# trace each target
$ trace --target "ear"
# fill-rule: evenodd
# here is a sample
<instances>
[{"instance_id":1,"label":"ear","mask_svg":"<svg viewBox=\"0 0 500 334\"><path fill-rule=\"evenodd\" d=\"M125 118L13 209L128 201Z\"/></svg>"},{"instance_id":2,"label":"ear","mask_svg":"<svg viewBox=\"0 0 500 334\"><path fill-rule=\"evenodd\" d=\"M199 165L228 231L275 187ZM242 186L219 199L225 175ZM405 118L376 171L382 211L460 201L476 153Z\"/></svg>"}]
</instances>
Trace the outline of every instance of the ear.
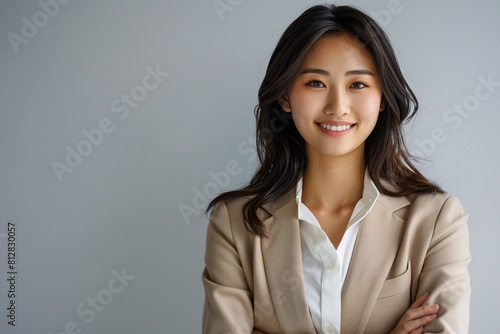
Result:
<instances>
[{"instance_id":1,"label":"ear","mask_svg":"<svg viewBox=\"0 0 500 334\"><path fill-rule=\"evenodd\" d=\"M385 110L387 105L387 102L384 96L383 95L381 100L379 112L381 112Z\"/></svg>"},{"instance_id":2,"label":"ear","mask_svg":"<svg viewBox=\"0 0 500 334\"><path fill-rule=\"evenodd\" d=\"M286 96L284 97L279 99L279 101L280 105L285 112L291 112L291 109L288 97Z\"/></svg>"}]
</instances>

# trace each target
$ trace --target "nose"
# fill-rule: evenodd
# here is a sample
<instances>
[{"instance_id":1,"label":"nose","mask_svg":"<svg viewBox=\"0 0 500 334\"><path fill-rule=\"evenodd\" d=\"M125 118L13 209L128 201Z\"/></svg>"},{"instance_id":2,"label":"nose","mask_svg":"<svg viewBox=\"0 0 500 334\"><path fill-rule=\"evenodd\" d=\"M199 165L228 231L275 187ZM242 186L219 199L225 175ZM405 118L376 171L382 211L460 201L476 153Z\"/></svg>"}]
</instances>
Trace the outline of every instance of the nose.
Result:
<instances>
[{"instance_id":1,"label":"nose","mask_svg":"<svg viewBox=\"0 0 500 334\"><path fill-rule=\"evenodd\" d=\"M343 92L339 89L331 89L327 95L327 99L324 110L325 114L333 116L340 117L344 115L349 113L349 107L348 98L345 92Z\"/></svg>"}]
</instances>

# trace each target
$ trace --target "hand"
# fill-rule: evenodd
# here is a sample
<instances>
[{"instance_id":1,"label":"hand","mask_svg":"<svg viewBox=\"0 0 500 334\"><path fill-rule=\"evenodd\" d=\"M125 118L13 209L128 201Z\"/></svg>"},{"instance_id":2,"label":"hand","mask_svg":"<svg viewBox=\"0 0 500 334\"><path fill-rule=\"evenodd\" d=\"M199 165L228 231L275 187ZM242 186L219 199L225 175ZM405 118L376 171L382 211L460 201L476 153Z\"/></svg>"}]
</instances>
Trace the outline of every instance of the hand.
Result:
<instances>
[{"instance_id":1,"label":"hand","mask_svg":"<svg viewBox=\"0 0 500 334\"><path fill-rule=\"evenodd\" d=\"M430 294L426 293L425 294L416 299L416 300L405 313L397 325L389 334L418 334L423 333L424 327L430 323L437 318L437 313L439 309L439 305L437 304L421 306L426 300Z\"/></svg>"}]
</instances>

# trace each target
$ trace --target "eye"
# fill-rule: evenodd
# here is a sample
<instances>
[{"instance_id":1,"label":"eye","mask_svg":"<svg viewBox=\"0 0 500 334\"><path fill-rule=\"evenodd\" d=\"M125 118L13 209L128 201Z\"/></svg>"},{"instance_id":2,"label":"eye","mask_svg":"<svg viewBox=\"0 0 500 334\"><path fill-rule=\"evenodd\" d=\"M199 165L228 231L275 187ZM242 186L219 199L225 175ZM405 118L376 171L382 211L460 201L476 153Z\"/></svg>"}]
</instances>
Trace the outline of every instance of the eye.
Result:
<instances>
[{"instance_id":1,"label":"eye","mask_svg":"<svg viewBox=\"0 0 500 334\"><path fill-rule=\"evenodd\" d=\"M357 89L361 89L367 87L364 83L358 82L353 82L355 83L351 84L351 88Z\"/></svg>"},{"instance_id":2,"label":"eye","mask_svg":"<svg viewBox=\"0 0 500 334\"><path fill-rule=\"evenodd\" d=\"M321 81L315 80L313 80L307 83L309 84L306 84L314 88L324 88L325 86Z\"/></svg>"}]
</instances>

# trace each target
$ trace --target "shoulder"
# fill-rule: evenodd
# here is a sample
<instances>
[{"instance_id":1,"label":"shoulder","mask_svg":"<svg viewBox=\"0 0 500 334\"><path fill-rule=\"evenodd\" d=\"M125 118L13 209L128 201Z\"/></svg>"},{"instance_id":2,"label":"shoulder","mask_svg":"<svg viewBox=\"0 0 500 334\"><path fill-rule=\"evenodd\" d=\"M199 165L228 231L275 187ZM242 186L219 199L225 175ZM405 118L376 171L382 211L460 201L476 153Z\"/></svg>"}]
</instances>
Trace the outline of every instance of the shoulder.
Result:
<instances>
[{"instance_id":1,"label":"shoulder","mask_svg":"<svg viewBox=\"0 0 500 334\"><path fill-rule=\"evenodd\" d=\"M406 202L406 204L396 208L392 213L406 223L406 229L414 232L427 234L430 233L435 237L444 234L453 229L458 228L462 225L466 229L466 224L468 219L468 215L457 197L447 194L435 193L437 194L424 194L417 193L402 197L392 197L381 195L380 202L387 207L395 202L399 203Z\"/></svg>"},{"instance_id":2,"label":"shoulder","mask_svg":"<svg viewBox=\"0 0 500 334\"><path fill-rule=\"evenodd\" d=\"M210 213L210 219L217 221L225 220L233 222L243 221L243 211L244 207L248 202L251 198L249 197L234 197L234 198L222 201L216 204Z\"/></svg>"},{"instance_id":3,"label":"shoulder","mask_svg":"<svg viewBox=\"0 0 500 334\"><path fill-rule=\"evenodd\" d=\"M215 230L224 235L230 240L236 244L246 241L251 241L255 236L247 229L244 218L244 207L250 199L249 197L236 197L222 201L216 204L210 213L209 226L209 230Z\"/></svg>"},{"instance_id":4,"label":"shoulder","mask_svg":"<svg viewBox=\"0 0 500 334\"><path fill-rule=\"evenodd\" d=\"M416 193L405 196L390 196L381 194L378 200L385 207L395 212L402 211L402 212L415 211L422 215L428 215L432 214L436 215L443 214L448 214L451 212L455 212L460 213L464 211L462 204L457 197L444 193Z\"/></svg>"},{"instance_id":5,"label":"shoulder","mask_svg":"<svg viewBox=\"0 0 500 334\"><path fill-rule=\"evenodd\" d=\"M461 203L457 197L447 194L438 193L434 194L414 194L407 197L409 204L409 208L417 213L436 216L442 218L458 216L465 216L466 213Z\"/></svg>"},{"instance_id":6,"label":"shoulder","mask_svg":"<svg viewBox=\"0 0 500 334\"><path fill-rule=\"evenodd\" d=\"M254 203L249 203L256 196L236 196L217 203L211 212L209 225L218 225L231 235L233 239L236 243L241 242L245 244L249 242L253 242L256 238L260 238L259 234L252 231L254 226L252 221L248 223L244 217L257 217L263 224L257 227L264 229L266 235L270 230L274 220L268 218L275 217L281 217L288 214L287 218L293 217L293 211L297 216L296 189L294 188L275 199L259 206L256 210L251 207L246 212L246 204L254 205ZM249 212L248 216L244 213Z\"/></svg>"},{"instance_id":7,"label":"shoulder","mask_svg":"<svg viewBox=\"0 0 500 334\"><path fill-rule=\"evenodd\" d=\"M219 202L215 205L211 213L211 218L224 218L230 221L231 225L239 225L244 224L244 214L245 206L256 196L240 196ZM271 201L263 204L257 209L256 213L259 218L263 221L267 220L270 217L277 214L282 210L295 202L296 190L294 187L293 189Z\"/></svg>"}]
</instances>

